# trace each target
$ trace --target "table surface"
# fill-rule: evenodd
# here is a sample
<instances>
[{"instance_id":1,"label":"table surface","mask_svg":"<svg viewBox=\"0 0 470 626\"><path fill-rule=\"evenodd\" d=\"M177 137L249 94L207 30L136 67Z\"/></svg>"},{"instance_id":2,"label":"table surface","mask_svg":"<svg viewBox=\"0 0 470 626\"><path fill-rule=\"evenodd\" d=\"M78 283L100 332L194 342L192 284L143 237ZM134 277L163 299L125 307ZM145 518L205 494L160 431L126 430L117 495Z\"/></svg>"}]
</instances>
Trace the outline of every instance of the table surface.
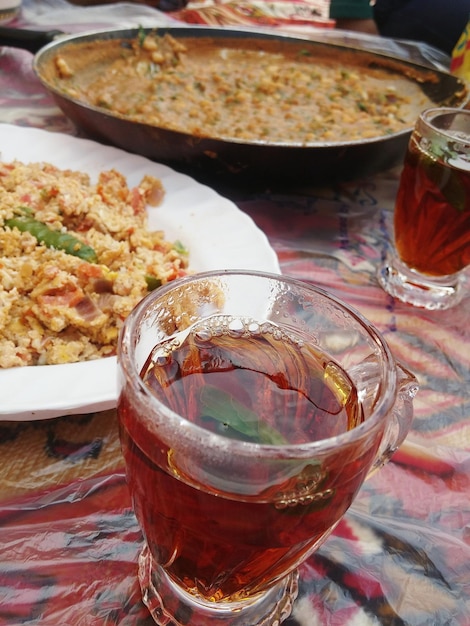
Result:
<instances>
[{"instance_id":1,"label":"table surface","mask_svg":"<svg viewBox=\"0 0 470 626\"><path fill-rule=\"evenodd\" d=\"M392 212L400 168L379 175L335 186L237 193L233 200L266 234L278 257L283 273L324 287L355 307L380 329L396 357L419 378L420 390L415 400L415 416L410 435L390 463L367 481L357 499L328 541L302 568L300 594L286 626L370 626L381 624L388 626L470 626L470 346L470 298L449 311L428 312L394 301L377 286L376 269L389 243ZM0 421L0 626L25 624L149 626L153 623L142 603L136 577L136 562L141 540L125 482L114 409L105 412L30 422ZM57 108L32 74L31 53L0 47L0 122L44 128L52 132L79 134Z\"/></svg>"}]
</instances>

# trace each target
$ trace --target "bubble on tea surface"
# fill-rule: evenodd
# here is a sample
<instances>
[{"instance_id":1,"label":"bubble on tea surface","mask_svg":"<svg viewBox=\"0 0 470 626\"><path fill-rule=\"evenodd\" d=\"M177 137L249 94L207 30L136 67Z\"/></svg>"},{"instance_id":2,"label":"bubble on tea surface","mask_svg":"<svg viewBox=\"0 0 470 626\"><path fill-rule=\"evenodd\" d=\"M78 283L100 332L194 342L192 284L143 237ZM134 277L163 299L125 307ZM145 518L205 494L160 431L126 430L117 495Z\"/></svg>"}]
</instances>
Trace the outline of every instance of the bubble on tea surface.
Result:
<instances>
[{"instance_id":1,"label":"bubble on tea surface","mask_svg":"<svg viewBox=\"0 0 470 626\"><path fill-rule=\"evenodd\" d=\"M465 141L468 142L464 144L458 143L451 145L451 154L447 161L449 165L457 169L470 172L470 137L467 135L465 135Z\"/></svg>"}]
</instances>

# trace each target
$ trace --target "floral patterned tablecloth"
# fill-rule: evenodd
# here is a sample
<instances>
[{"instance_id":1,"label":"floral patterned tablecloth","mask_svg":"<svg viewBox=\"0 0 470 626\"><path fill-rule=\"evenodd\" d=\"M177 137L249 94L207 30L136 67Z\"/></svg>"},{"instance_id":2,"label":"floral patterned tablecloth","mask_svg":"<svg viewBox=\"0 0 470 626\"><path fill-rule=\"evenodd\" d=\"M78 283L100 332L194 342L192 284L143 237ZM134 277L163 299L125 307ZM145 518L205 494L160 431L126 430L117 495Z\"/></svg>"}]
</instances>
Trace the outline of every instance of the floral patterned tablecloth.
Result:
<instances>
[{"instance_id":1,"label":"floral patterned tablecloth","mask_svg":"<svg viewBox=\"0 0 470 626\"><path fill-rule=\"evenodd\" d=\"M418 375L421 389L415 401L415 418L410 436L389 464L366 482L357 500L328 541L302 568L300 595L286 626L470 626L470 298L448 312L426 312L394 301L379 288L374 273L389 243L392 210L399 172L398 168L379 175L341 185L278 191L238 192L232 198L264 231L277 254L283 273L323 286L357 308L381 330L397 358ZM106 412L31 422L0 421L0 626L38 625L45 626L150 626L152 621L141 601L136 578L136 560L142 538L132 511L124 477L114 409ZM78 134L33 76L30 53L0 47L0 122L44 128L56 133ZM97 15L81 8L75 29ZM36 7L36 24L51 18L44 11L40 17ZM131 19L116 8L116 22ZM170 16L158 16L162 21L174 19Z\"/></svg>"}]
</instances>

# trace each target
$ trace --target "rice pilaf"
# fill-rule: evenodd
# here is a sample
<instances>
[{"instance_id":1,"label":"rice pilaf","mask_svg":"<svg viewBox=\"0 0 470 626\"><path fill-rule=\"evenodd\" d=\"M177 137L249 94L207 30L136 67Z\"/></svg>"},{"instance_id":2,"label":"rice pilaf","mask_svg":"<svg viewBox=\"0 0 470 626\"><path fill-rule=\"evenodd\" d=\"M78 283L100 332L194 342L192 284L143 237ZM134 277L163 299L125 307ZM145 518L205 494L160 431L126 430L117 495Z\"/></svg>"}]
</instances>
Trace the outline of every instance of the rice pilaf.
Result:
<instances>
[{"instance_id":1,"label":"rice pilaf","mask_svg":"<svg viewBox=\"0 0 470 626\"><path fill-rule=\"evenodd\" d=\"M97 184L92 184L88 175L79 171L62 170L48 163L25 164L15 161L0 164L0 368L30 365L60 364L94 359L115 354L118 334L124 320L135 305L152 289L185 274L188 266L188 253L180 243L167 241L162 231L148 231L146 205L158 206L164 198L164 189L160 180L147 174L135 188L129 187L124 176L114 169L99 173Z\"/></svg>"}]
</instances>

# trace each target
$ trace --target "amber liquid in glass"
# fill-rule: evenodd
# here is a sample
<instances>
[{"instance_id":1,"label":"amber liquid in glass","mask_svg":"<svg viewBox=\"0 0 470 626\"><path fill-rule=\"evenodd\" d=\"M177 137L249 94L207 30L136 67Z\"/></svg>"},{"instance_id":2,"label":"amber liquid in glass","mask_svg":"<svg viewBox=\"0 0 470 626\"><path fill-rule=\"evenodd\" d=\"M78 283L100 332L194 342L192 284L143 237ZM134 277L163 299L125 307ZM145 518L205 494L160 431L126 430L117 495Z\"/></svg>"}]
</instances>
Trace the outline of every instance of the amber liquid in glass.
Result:
<instances>
[{"instance_id":1,"label":"amber liquid in glass","mask_svg":"<svg viewBox=\"0 0 470 626\"><path fill-rule=\"evenodd\" d=\"M358 446L332 453L326 471L314 458L306 460L301 472L255 494L232 493L227 483L230 479L230 453L225 460L227 467L218 485L216 475L211 474L211 485L207 486L203 469L199 474L188 467L184 455L177 456L173 449L145 427L148 416L137 416L124 391L119 404L122 444L135 511L154 558L178 584L194 595L211 601L238 600L251 593L262 590L295 567L347 510L364 477L365 468L376 452L369 445L362 449ZM333 361L297 338L289 337L268 324L246 333L217 335L205 330L187 334L180 345L151 354L142 372L143 380L159 399L180 415L206 429L230 438L279 446L289 443L305 443L336 436L357 426L363 418L355 387L345 372ZM258 478L265 478L270 466L251 462Z\"/></svg>"},{"instance_id":2,"label":"amber liquid in glass","mask_svg":"<svg viewBox=\"0 0 470 626\"><path fill-rule=\"evenodd\" d=\"M431 156L420 149L415 137L413 137L406 155L395 207L395 242L397 251L402 261L409 267L419 272L432 276L442 276L454 274L470 264L470 170L459 169L454 165Z\"/></svg>"}]
</instances>

